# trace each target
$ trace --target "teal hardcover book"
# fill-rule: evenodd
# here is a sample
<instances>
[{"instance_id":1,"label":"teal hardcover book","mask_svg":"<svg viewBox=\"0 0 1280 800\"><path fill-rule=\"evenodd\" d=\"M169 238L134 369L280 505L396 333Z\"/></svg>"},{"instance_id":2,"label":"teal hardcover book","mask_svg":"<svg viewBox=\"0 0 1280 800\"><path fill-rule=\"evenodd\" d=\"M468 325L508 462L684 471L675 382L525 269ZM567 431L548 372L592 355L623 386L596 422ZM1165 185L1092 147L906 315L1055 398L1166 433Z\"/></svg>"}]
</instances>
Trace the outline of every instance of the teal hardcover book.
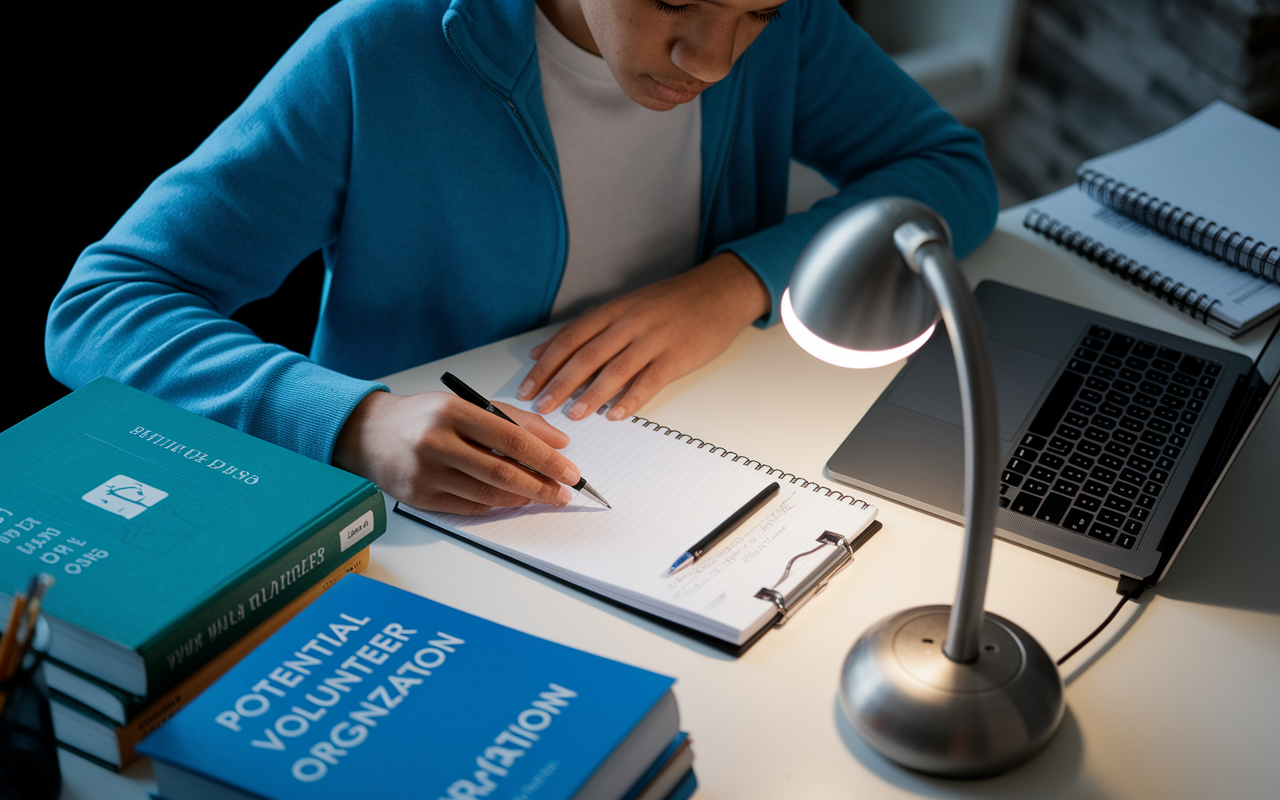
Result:
<instances>
[{"instance_id":1,"label":"teal hardcover book","mask_svg":"<svg viewBox=\"0 0 1280 800\"><path fill-rule=\"evenodd\" d=\"M0 434L0 601L43 570L56 578L42 606L53 628L50 656L134 695L149 699L169 689L374 540L385 530L385 503L377 487L365 479L312 460L101 377Z\"/></svg>"},{"instance_id":2,"label":"teal hardcover book","mask_svg":"<svg viewBox=\"0 0 1280 800\"><path fill-rule=\"evenodd\" d=\"M676 741L679 728L672 679L506 628L363 576L349 574L140 745L137 752L152 758L161 795L170 800L211 797L340 798L360 796L441 798L534 797L544 800L624 797Z\"/></svg>"}]
</instances>

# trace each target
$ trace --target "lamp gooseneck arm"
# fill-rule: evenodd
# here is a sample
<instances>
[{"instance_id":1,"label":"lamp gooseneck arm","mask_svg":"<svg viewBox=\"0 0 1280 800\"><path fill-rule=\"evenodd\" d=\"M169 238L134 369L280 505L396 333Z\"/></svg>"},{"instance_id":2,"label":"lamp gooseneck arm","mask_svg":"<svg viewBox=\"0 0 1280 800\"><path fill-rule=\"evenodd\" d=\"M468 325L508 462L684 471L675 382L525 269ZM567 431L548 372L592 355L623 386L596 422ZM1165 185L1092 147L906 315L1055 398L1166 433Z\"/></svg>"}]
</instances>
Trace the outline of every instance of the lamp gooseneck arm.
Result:
<instances>
[{"instance_id":1,"label":"lamp gooseneck arm","mask_svg":"<svg viewBox=\"0 0 1280 800\"><path fill-rule=\"evenodd\" d=\"M962 409L966 463L965 494L965 532L959 581L943 653L954 662L971 663L979 657L979 638L984 622L984 602L993 547L999 456L994 374L982 321L975 300L949 247L935 236L917 244L912 254L904 253L910 264L913 260L935 296L950 338L957 368Z\"/></svg>"}]
</instances>

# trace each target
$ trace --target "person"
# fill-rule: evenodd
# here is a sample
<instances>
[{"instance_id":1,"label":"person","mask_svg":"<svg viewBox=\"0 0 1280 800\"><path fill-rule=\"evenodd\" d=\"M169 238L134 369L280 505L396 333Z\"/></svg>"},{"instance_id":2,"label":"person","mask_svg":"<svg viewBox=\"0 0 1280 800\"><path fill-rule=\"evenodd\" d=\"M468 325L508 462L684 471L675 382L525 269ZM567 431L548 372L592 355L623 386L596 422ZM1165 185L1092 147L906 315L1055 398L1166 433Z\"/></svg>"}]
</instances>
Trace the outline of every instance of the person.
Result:
<instances>
[{"instance_id":1,"label":"person","mask_svg":"<svg viewBox=\"0 0 1280 800\"><path fill-rule=\"evenodd\" d=\"M611 420L636 412L666 384L714 359L746 326L776 323L780 297L800 251L822 224L860 200L889 194L914 197L942 213L961 257L991 232L997 207L994 181L978 134L962 127L876 47L834 0L537 0L397 0L346 0L320 16L239 107L189 157L159 177L102 239L84 250L50 308L45 349L51 373L72 389L103 374L280 445L368 477L395 498L425 509L474 514L495 506L568 502L578 468L556 450L569 440L536 414L508 408L519 428L443 392L395 396L374 378L557 321L570 321L535 349L518 393L543 414L577 395L567 416L580 419L608 402ZM264 342L228 316L245 303L272 294L301 258L319 249L327 266L321 310L309 357ZM839 191L801 214L785 214L790 160L816 167Z\"/></svg>"}]
</instances>

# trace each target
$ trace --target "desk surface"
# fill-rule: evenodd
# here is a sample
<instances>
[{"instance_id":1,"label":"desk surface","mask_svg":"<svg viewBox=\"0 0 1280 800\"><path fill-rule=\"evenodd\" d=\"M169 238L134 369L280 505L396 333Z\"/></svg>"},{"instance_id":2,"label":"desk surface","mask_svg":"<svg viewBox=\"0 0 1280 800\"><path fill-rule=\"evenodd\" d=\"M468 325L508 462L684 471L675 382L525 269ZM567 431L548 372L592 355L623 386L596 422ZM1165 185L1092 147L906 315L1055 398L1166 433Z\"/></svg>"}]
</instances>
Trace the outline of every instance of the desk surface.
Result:
<instances>
[{"instance_id":1,"label":"desk surface","mask_svg":"<svg viewBox=\"0 0 1280 800\"><path fill-rule=\"evenodd\" d=\"M387 534L375 544L368 575L527 632L676 677L682 726L693 738L700 798L1070 797L1262 797L1280 783L1280 763L1272 751L1280 736L1280 592L1270 571L1280 564L1280 544L1260 500L1273 493L1280 442L1280 402L1273 401L1166 580L1140 605L1132 605L1094 644L1066 664L1068 714L1046 752L1011 773L982 781L950 782L900 770L867 747L843 720L836 697L837 672L851 644L872 622L906 607L952 601L963 531L956 525L875 497L885 527L821 596L737 661L392 514ZM645 416L788 471L825 482L823 463L900 367L854 372L824 365L800 351L780 328L747 330L716 362L668 387L643 410ZM995 279L1253 356L1259 351L1274 321L1232 342L1102 271L1023 232L1015 209L1004 212L996 234L963 264L970 280ZM1029 630L1056 659L1092 630L1117 602L1114 580L998 540L986 606ZM437 389L440 373L453 370L482 392L509 391L528 364L527 351L545 335L535 332L391 376L387 382L397 394ZM66 798L142 797L155 788L150 766L144 759L117 776L62 751Z\"/></svg>"}]
</instances>

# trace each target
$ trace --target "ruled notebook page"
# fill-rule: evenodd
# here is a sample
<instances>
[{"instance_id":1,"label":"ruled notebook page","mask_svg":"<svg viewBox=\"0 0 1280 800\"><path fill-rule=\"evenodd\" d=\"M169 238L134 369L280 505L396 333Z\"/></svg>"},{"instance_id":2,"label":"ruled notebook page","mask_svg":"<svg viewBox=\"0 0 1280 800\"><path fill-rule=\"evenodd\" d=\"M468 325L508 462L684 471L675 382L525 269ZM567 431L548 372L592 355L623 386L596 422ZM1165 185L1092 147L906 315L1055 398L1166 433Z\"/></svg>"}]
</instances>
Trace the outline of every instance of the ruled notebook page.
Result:
<instances>
[{"instance_id":1,"label":"ruled notebook page","mask_svg":"<svg viewBox=\"0 0 1280 800\"><path fill-rule=\"evenodd\" d=\"M614 508L606 509L582 493L567 507L534 506L497 510L477 518L412 510L414 515L589 590L736 644L744 643L777 612L772 602L753 597L761 588L775 585L791 557L815 548L819 534L829 530L851 539L874 520L876 509L859 502L852 505L747 464L634 421L610 422L601 413L574 423L558 411L546 416L550 423L570 435L572 443L562 451ZM669 577L664 574L678 556L776 479L782 490L702 559ZM792 578L818 566L821 552L795 562ZM499 398L520 408L528 403Z\"/></svg>"}]
</instances>

